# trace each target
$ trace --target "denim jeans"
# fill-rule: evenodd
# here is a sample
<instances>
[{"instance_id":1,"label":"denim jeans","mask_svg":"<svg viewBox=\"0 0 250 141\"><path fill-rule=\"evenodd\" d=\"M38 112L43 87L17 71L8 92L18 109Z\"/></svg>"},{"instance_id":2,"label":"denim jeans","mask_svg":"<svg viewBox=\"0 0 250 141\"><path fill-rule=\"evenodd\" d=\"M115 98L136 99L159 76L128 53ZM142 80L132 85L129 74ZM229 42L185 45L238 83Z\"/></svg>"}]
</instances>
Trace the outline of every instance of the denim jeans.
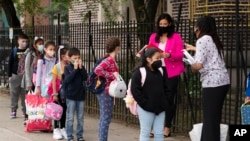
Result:
<instances>
[{"instance_id":1,"label":"denim jeans","mask_svg":"<svg viewBox=\"0 0 250 141\"><path fill-rule=\"evenodd\" d=\"M146 111L143 109L138 105L137 104L137 109L139 118L140 126L140 136L139 141L150 141L150 133L152 128L153 128L154 136L154 141L164 141L164 134L163 136L164 129L165 111L162 112L157 115L154 113Z\"/></svg>"},{"instance_id":2,"label":"denim jeans","mask_svg":"<svg viewBox=\"0 0 250 141\"><path fill-rule=\"evenodd\" d=\"M113 98L107 94L105 93L105 89L102 93L97 95L97 97L99 104L100 110L100 114L99 131L99 141L107 141L108 139L108 134L109 126L111 122L113 106Z\"/></svg>"},{"instance_id":3,"label":"denim jeans","mask_svg":"<svg viewBox=\"0 0 250 141\"><path fill-rule=\"evenodd\" d=\"M76 110L77 121L77 125L76 134L77 138L79 138L83 137L83 123L84 107L84 101L78 101L74 100L66 99L67 108L66 117L66 131L68 139L73 139L73 131L74 115L74 114Z\"/></svg>"}]
</instances>

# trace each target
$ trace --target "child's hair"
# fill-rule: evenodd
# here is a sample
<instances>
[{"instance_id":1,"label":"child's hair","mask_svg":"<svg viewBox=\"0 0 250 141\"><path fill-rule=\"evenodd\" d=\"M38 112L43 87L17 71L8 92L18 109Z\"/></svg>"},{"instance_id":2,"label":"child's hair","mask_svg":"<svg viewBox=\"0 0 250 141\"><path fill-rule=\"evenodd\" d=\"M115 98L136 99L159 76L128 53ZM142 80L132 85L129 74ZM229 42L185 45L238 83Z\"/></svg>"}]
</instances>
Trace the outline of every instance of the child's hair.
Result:
<instances>
[{"instance_id":1,"label":"child's hair","mask_svg":"<svg viewBox=\"0 0 250 141\"><path fill-rule=\"evenodd\" d=\"M109 37L106 41L105 45L106 51L106 53L110 53L114 51L118 45L119 46L120 46L120 42L119 38L115 37Z\"/></svg>"},{"instance_id":2,"label":"child's hair","mask_svg":"<svg viewBox=\"0 0 250 141\"><path fill-rule=\"evenodd\" d=\"M42 37L35 36L34 39L33 45L34 43L34 45L38 43L40 41L44 41L43 37L41 36Z\"/></svg>"},{"instance_id":3,"label":"child's hair","mask_svg":"<svg viewBox=\"0 0 250 141\"><path fill-rule=\"evenodd\" d=\"M49 40L45 42L44 47L44 48L48 48L48 46L54 46L56 51L56 46L54 41ZM41 53L41 59L43 59L45 54L45 50L42 55Z\"/></svg>"},{"instance_id":4,"label":"child's hair","mask_svg":"<svg viewBox=\"0 0 250 141\"><path fill-rule=\"evenodd\" d=\"M66 54L69 49L68 47L62 47L64 48L60 48L60 52L59 50L60 56L57 56L61 58L59 59L62 60L62 56L65 55L66 55Z\"/></svg>"},{"instance_id":5,"label":"child's hair","mask_svg":"<svg viewBox=\"0 0 250 141\"><path fill-rule=\"evenodd\" d=\"M72 57L74 55L79 55L80 57L80 50L76 48L70 48L68 54L69 57Z\"/></svg>"},{"instance_id":6,"label":"child's hair","mask_svg":"<svg viewBox=\"0 0 250 141\"><path fill-rule=\"evenodd\" d=\"M43 37L41 37L35 36L34 38L33 45L30 46L30 49L33 51L35 51L35 49L34 45L38 43L39 41L43 41L44 43L44 41Z\"/></svg>"},{"instance_id":7,"label":"child's hair","mask_svg":"<svg viewBox=\"0 0 250 141\"><path fill-rule=\"evenodd\" d=\"M55 47L56 48L55 42L50 40L49 40L45 42L44 48L46 48L51 45Z\"/></svg>"},{"instance_id":8,"label":"child's hair","mask_svg":"<svg viewBox=\"0 0 250 141\"><path fill-rule=\"evenodd\" d=\"M149 58L151 58L155 53L160 52L160 50L156 48L147 48L145 49L144 49L143 53L142 53L138 63L136 65L134 69L133 68L133 72L140 68L141 67L145 67L147 64L148 63L146 59Z\"/></svg>"},{"instance_id":9,"label":"child's hair","mask_svg":"<svg viewBox=\"0 0 250 141\"><path fill-rule=\"evenodd\" d=\"M27 35L25 34L19 34L18 37L18 39L29 39Z\"/></svg>"}]
</instances>

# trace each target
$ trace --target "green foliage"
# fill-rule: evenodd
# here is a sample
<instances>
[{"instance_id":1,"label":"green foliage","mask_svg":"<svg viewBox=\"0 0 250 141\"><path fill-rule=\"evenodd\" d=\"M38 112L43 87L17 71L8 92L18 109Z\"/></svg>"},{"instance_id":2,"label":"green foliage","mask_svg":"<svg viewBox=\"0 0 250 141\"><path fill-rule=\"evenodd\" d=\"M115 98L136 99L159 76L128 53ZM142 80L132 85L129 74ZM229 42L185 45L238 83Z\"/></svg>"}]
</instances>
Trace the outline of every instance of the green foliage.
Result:
<instances>
[{"instance_id":1,"label":"green foliage","mask_svg":"<svg viewBox=\"0 0 250 141\"><path fill-rule=\"evenodd\" d=\"M26 12L30 14L31 15L36 15L40 13L41 13L42 9L42 6L41 8L40 4L42 0L13 0L13 1L16 5L16 10L17 10L19 14L23 15Z\"/></svg>"},{"instance_id":2,"label":"green foliage","mask_svg":"<svg viewBox=\"0 0 250 141\"><path fill-rule=\"evenodd\" d=\"M67 2L70 0L63 0L61 1L57 0L53 0L51 6L49 7L47 7L43 9L43 13L45 16L49 16L52 19L56 19L58 14L62 15L61 16L61 21L64 22L68 22L68 12L70 5L71 4Z\"/></svg>"}]
</instances>

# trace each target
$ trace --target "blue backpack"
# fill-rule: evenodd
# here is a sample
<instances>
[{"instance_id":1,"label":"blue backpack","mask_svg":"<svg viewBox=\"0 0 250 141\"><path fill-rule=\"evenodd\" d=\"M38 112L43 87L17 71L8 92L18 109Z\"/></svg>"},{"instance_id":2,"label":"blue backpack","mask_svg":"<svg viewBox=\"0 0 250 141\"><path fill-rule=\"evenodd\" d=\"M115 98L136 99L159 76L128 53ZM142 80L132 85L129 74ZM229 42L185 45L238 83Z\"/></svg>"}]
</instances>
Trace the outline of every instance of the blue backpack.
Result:
<instances>
[{"instance_id":1,"label":"blue backpack","mask_svg":"<svg viewBox=\"0 0 250 141\"><path fill-rule=\"evenodd\" d=\"M247 97L250 97L250 71L247 76L246 88L246 92L245 93Z\"/></svg>"},{"instance_id":2,"label":"blue backpack","mask_svg":"<svg viewBox=\"0 0 250 141\"><path fill-rule=\"evenodd\" d=\"M94 72L95 68L106 58L104 57L105 58L101 58L98 60L97 61L94 66L92 70L88 75L87 81L86 82L86 86L90 91L91 93L95 94L99 94L105 90L106 84L106 79L103 77L97 76Z\"/></svg>"}]
</instances>

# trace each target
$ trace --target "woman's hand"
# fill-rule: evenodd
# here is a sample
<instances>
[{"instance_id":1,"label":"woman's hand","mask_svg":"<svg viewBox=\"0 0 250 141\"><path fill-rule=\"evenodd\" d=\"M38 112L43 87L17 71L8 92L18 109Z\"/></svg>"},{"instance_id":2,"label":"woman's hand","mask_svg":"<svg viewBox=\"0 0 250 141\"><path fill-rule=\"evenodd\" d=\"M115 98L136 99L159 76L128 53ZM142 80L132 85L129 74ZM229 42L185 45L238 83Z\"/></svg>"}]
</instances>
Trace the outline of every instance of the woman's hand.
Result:
<instances>
[{"instance_id":1,"label":"woman's hand","mask_svg":"<svg viewBox=\"0 0 250 141\"><path fill-rule=\"evenodd\" d=\"M196 47L187 43L185 43L185 47L187 48L184 48L188 51L196 51Z\"/></svg>"},{"instance_id":2,"label":"woman's hand","mask_svg":"<svg viewBox=\"0 0 250 141\"><path fill-rule=\"evenodd\" d=\"M170 56L170 53L162 53L161 56L163 58L170 58L171 54Z\"/></svg>"}]
</instances>

